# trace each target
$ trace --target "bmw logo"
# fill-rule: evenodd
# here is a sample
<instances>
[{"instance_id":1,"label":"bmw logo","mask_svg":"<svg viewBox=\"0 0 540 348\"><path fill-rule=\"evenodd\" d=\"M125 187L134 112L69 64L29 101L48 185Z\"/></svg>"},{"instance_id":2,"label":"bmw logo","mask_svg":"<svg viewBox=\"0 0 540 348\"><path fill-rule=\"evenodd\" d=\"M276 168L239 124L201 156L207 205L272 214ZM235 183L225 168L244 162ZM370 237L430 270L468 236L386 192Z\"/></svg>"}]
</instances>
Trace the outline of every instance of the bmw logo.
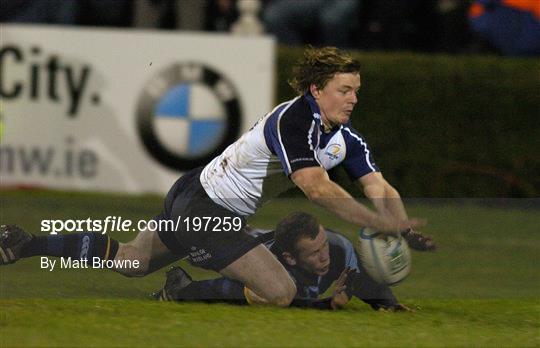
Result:
<instances>
[{"instance_id":1,"label":"bmw logo","mask_svg":"<svg viewBox=\"0 0 540 348\"><path fill-rule=\"evenodd\" d=\"M196 63L183 63L170 66L160 72L146 84L139 98L137 108L137 127L144 146L153 157L162 164L174 170L186 171L205 164L218 155L233 141L238 137L242 118L239 98L233 84L217 71L207 66Z\"/></svg>"}]
</instances>

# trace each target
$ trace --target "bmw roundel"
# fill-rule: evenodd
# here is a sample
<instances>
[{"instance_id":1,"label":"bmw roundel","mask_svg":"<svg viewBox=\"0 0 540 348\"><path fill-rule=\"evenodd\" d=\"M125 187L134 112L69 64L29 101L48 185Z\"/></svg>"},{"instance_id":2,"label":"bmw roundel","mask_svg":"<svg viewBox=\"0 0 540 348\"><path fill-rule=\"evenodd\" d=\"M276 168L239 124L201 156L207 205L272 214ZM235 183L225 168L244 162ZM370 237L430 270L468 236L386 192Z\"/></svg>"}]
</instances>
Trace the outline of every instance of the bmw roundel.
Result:
<instances>
[{"instance_id":1,"label":"bmw roundel","mask_svg":"<svg viewBox=\"0 0 540 348\"><path fill-rule=\"evenodd\" d=\"M157 161L172 169L185 171L205 164L218 155L233 141L238 137L242 119L240 103L236 90L230 81L214 69L197 63L190 62L170 66L160 72L146 84L138 101L137 110L137 126L144 146Z\"/></svg>"}]
</instances>

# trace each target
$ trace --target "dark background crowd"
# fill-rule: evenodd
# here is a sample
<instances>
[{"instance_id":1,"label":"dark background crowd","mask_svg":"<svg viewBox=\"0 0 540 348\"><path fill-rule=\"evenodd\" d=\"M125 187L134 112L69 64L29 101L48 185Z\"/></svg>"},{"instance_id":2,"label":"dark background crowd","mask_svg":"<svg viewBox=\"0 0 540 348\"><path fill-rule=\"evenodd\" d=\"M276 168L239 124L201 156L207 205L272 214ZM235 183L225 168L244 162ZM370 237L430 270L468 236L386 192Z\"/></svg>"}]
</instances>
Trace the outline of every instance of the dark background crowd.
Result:
<instances>
[{"instance_id":1,"label":"dark background crowd","mask_svg":"<svg viewBox=\"0 0 540 348\"><path fill-rule=\"evenodd\" d=\"M277 37L279 43L286 45L329 45L366 50L408 50L426 52L468 53L492 53L517 56L540 55L540 0L260 0L258 15L267 32ZM156 28L173 30L228 31L239 17L238 0L1 0L0 22L9 22L115 27Z\"/></svg>"}]
</instances>

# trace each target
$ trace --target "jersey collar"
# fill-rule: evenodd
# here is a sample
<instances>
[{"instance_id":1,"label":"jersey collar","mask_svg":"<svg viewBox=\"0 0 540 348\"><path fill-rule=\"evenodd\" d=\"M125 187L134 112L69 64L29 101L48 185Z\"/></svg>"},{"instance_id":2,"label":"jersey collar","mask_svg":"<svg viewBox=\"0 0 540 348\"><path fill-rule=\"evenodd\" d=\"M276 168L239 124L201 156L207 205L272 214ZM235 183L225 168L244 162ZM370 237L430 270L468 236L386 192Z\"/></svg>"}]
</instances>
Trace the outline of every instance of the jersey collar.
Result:
<instances>
[{"instance_id":1,"label":"jersey collar","mask_svg":"<svg viewBox=\"0 0 540 348\"><path fill-rule=\"evenodd\" d=\"M307 91L304 95L305 99L307 100L311 110L314 118L318 120L322 123L320 112L320 109L314 98L310 92L311 91Z\"/></svg>"},{"instance_id":2,"label":"jersey collar","mask_svg":"<svg viewBox=\"0 0 540 348\"><path fill-rule=\"evenodd\" d=\"M314 119L318 120L320 127L320 128L323 133L332 133L342 128L342 125L337 125L333 127L333 128L326 132L325 132L324 125L322 121L320 113L320 109L313 96L310 92L311 91L307 91L304 95L305 99L307 100L313 115Z\"/></svg>"}]
</instances>

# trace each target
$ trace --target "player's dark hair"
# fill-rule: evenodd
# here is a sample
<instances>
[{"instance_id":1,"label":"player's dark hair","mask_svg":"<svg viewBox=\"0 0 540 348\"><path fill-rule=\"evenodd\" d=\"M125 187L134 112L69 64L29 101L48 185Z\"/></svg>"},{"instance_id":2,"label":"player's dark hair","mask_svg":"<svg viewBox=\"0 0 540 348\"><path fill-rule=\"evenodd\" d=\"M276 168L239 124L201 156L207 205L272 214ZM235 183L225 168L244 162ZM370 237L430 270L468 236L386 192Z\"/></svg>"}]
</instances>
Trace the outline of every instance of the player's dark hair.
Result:
<instances>
[{"instance_id":1,"label":"player's dark hair","mask_svg":"<svg viewBox=\"0 0 540 348\"><path fill-rule=\"evenodd\" d=\"M288 252L294 255L297 255L297 242L302 238L309 238L313 240L316 238L319 232L319 223L315 217L307 213L301 212L296 212L281 220L278 224L275 231L275 239L276 247L278 247L281 252Z\"/></svg>"},{"instance_id":2,"label":"player's dark hair","mask_svg":"<svg viewBox=\"0 0 540 348\"><path fill-rule=\"evenodd\" d=\"M307 92L313 83L320 89L324 88L327 82L337 73L360 73L360 63L349 54L334 47L314 48L310 46L304 51L304 57L293 68L292 78L288 82L293 89L299 94L303 94Z\"/></svg>"}]
</instances>

